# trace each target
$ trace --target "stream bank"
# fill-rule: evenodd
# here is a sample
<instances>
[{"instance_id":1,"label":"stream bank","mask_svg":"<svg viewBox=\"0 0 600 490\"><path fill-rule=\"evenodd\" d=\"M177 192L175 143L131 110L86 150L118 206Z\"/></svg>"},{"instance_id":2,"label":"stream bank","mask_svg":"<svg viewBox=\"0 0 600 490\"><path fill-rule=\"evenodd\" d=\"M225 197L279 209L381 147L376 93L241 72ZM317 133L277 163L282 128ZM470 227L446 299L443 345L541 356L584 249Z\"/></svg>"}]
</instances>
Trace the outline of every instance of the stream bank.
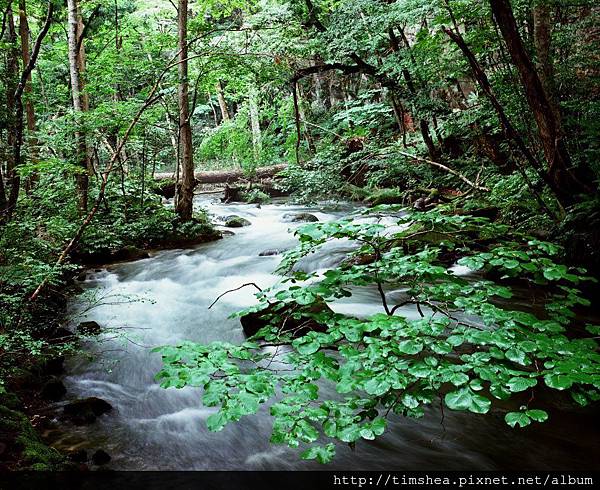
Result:
<instances>
[{"instance_id":1,"label":"stream bank","mask_svg":"<svg viewBox=\"0 0 600 490\"><path fill-rule=\"evenodd\" d=\"M71 254L70 264L74 267L65 268L60 278L54 281L51 287L45 289L39 299L33 304L24 303L28 309L22 329L32 322L32 341L41 343L39 355L32 355L25 348L21 354L17 353L0 395L0 471L23 470L68 470L77 469L81 461L70 459L45 442L44 434L52 424L52 405L67 396L67 390L60 378L65 374L64 365L65 358L78 354L80 339L90 334L73 325L67 330L68 303L72 298L82 293L79 283L85 276L90 267L97 270L115 263L140 259L159 250L190 247L219 239L223 236L200 215L190 226L184 227L176 222L165 221L169 216L164 213L150 214L152 234L146 239L141 239L135 234L122 233L115 242L107 241L96 244L84 243ZM157 230L163 230L162 237L157 235Z\"/></svg>"}]
</instances>

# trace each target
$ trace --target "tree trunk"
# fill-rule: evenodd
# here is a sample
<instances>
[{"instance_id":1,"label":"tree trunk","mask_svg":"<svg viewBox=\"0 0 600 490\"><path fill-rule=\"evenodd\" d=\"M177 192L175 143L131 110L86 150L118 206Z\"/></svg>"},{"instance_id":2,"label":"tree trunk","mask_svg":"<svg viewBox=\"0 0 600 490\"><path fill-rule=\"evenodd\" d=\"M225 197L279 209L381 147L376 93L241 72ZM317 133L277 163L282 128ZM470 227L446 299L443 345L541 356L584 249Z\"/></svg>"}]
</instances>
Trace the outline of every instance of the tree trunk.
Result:
<instances>
[{"instance_id":1,"label":"tree trunk","mask_svg":"<svg viewBox=\"0 0 600 490\"><path fill-rule=\"evenodd\" d=\"M178 0L178 27L179 59L178 72L179 78L178 91L180 138L180 150L182 166L181 181L176 207L177 213L182 221L188 221L192 219L193 207L194 171L191 124L189 110L189 100L188 65L187 32L188 0Z\"/></svg>"},{"instance_id":2,"label":"tree trunk","mask_svg":"<svg viewBox=\"0 0 600 490\"><path fill-rule=\"evenodd\" d=\"M27 127L29 134L29 161L37 161L37 141L34 134L35 130L35 115L32 97L32 78L30 74L27 78L24 90ZM21 43L23 67L27 66L30 60L29 33L29 28L25 0L19 0L19 13L20 23L19 28Z\"/></svg>"},{"instance_id":3,"label":"tree trunk","mask_svg":"<svg viewBox=\"0 0 600 490\"><path fill-rule=\"evenodd\" d=\"M252 139L255 160L259 161L261 153L261 134L258 101L258 90L253 84L250 89L248 98L250 121L251 121Z\"/></svg>"},{"instance_id":4,"label":"tree trunk","mask_svg":"<svg viewBox=\"0 0 600 490\"><path fill-rule=\"evenodd\" d=\"M565 140L560 130L560 122L552 109L551 104L533 64L524 47L509 0L490 0L491 8L512 60L518 71L522 86L530 109L535 119L545 158L548 165L547 171L549 178L553 181L560 200L563 205L568 205L577 201L577 194L591 192L582 175L586 174L585 169L579 172L571 168L572 164Z\"/></svg>"},{"instance_id":5,"label":"tree trunk","mask_svg":"<svg viewBox=\"0 0 600 490\"><path fill-rule=\"evenodd\" d=\"M226 101L224 97L222 82L218 81L216 85L216 89L217 97L221 112L222 117L222 121L229 121L230 117Z\"/></svg>"},{"instance_id":6,"label":"tree trunk","mask_svg":"<svg viewBox=\"0 0 600 490\"><path fill-rule=\"evenodd\" d=\"M554 73L550 50L551 41L550 8L548 5L538 4L533 7L533 34L534 44L537 56L537 68L540 79L548 97L550 104L559 125L560 125L560 114L559 105L556 96L554 82Z\"/></svg>"},{"instance_id":7,"label":"tree trunk","mask_svg":"<svg viewBox=\"0 0 600 490\"><path fill-rule=\"evenodd\" d=\"M88 107L87 98L82 95L81 69L84 62L83 55L79 53L83 50L83 43L80 44L80 37L82 33L82 27L77 0L67 0L68 14L68 53L72 98L74 111L77 125L81 125L81 117ZM76 177L79 202L79 208L82 213L86 212L87 208L89 179L88 153L84 129L80 127L75 131L76 143L76 161L81 170Z\"/></svg>"},{"instance_id":8,"label":"tree trunk","mask_svg":"<svg viewBox=\"0 0 600 490\"><path fill-rule=\"evenodd\" d=\"M7 185L11 187L15 164L12 149L14 147L15 129L15 103L14 96L17 84L16 79L19 70L16 32L15 28L11 3L9 2L6 15L6 41L8 45L6 69L7 69L6 84L7 133L7 147L12 150L7 152L6 168L6 172L5 176Z\"/></svg>"},{"instance_id":9,"label":"tree trunk","mask_svg":"<svg viewBox=\"0 0 600 490\"><path fill-rule=\"evenodd\" d=\"M218 127L218 118L217 113L215 107L213 103L212 97L210 92L207 92L208 102L212 111L215 128Z\"/></svg>"}]
</instances>

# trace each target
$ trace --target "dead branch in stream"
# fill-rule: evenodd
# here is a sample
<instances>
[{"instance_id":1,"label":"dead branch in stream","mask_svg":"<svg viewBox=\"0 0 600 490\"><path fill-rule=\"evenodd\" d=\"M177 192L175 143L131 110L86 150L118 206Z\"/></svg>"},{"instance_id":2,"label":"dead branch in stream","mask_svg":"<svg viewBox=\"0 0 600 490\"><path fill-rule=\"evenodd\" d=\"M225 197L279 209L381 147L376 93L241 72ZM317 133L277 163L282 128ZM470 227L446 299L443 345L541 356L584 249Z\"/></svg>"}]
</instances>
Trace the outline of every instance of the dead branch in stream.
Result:
<instances>
[{"instance_id":1,"label":"dead branch in stream","mask_svg":"<svg viewBox=\"0 0 600 490\"><path fill-rule=\"evenodd\" d=\"M253 286L260 292L262 292L262 289L257 285L255 283L251 282L252 283L246 283L236 288L228 290L218 296L208 308L209 309L211 309L221 298L227 294L241 289L248 286Z\"/></svg>"}]
</instances>

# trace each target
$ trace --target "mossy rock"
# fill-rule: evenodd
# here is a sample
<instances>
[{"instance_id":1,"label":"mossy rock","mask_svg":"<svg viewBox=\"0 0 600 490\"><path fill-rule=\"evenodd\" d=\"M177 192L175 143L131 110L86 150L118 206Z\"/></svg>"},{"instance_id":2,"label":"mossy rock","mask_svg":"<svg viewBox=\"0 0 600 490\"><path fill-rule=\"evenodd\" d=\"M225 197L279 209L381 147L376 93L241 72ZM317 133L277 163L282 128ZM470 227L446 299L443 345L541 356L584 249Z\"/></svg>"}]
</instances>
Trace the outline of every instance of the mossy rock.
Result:
<instances>
[{"instance_id":1,"label":"mossy rock","mask_svg":"<svg viewBox=\"0 0 600 490\"><path fill-rule=\"evenodd\" d=\"M387 188L385 189L377 189L371 192L365 199L366 202L372 206L375 206L383 204L404 204L404 197L403 192L396 188Z\"/></svg>"},{"instance_id":2,"label":"mossy rock","mask_svg":"<svg viewBox=\"0 0 600 490\"><path fill-rule=\"evenodd\" d=\"M249 226L252 224L248 220L239 216L233 215L232 216L228 216L225 221L224 226L233 228L237 228L242 227Z\"/></svg>"},{"instance_id":3,"label":"mossy rock","mask_svg":"<svg viewBox=\"0 0 600 490\"><path fill-rule=\"evenodd\" d=\"M271 197L267 194L257 189L241 193L241 199L245 202L251 204L265 204L271 201Z\"/></svg>"},{"instance_id":4,"label":"mossy rock","mask_svg":"<svg viewBox=\"0 0 600 490\"><path fill-rule=\"evenodd\" d=\"M96 397L88 397L88 398L76 400L66 405L63 410L65 418L77 426L88 425L94 423L98 417L106 413L110 412L113 408L111 404L100 398Z\"/></svg>"},{"instance_id":5,"label":"mossy rock","mask_svg":"<svg viewBox=\"0 0 600 490\"><path fill-rule=\"evenodd\" d=\"M317 217L309 213L304 212L302 213L287 213L283 215L282 220L285 222L318 222L319 220Z\"/></svg>"},{"instance_id":6,"label":"mossy rock","mask_svg":"<svg viewBox=\"0 0 600 490\"><path fill-rule=\"evenodd\" d=\"M25 414L16 410L12 410L0 404L0 436L5 444L2 467L12 470L24 470L45 471L62 469L65 459L57 450L44 444ZM5 395L1 401L5 402Z\"/></svg>"}]
</instances>

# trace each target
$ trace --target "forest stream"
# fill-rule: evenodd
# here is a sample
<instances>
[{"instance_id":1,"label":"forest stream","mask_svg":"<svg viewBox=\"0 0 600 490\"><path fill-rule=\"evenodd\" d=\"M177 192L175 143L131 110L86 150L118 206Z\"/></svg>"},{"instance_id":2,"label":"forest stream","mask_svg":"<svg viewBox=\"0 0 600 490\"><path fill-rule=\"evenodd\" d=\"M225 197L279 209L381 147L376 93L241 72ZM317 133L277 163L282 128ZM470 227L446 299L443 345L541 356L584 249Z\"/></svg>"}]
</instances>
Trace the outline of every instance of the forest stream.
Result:
<instances>
[{"instance_id":1,"label":"forest stream","mask_svg":"<svg viewBox=\"0 0 600 490\"><path fill-rule=\"evenodd\" d=\"M74 325L83 320L95 320L104 328L103 341L87 343L88 358L81 356L71 363L64 380L70 400L93 396L106 400L115 408L91 425L77 428L66 424L47 436L55 447L63 449L103 449L112 456L108 468L120 470L204 470L381 469L390 470L481 469L581 469L593 467L600 434L591 414L562 403L549 408L550 421L517 430L506 426L500 409L484 416L431 407L423 419L416 420L393 416L384 435L375 441L359 441L353 451L347 445L339 444L337 457L326 467L299 458L300 451L269 443L271 421L264 406L257 415L248 416L217 433L209 432L204 421L215 409L202 406L199 389L161 389L154 378L161 366L160 354L150 352L153 347L189 340L206 343L213 341L242 342L244 336L238 319L228 319L230 314L254 303L254 289L250 287L224 295L211 309L207 309L220 294L250 281L267 288L282 278L273 274L282 255L258 256L266 250L287 250L297 242L290 230L301 225L284 221L285 213L310 212L323 221L340 218L357 210L350 205L315 208L282 204L256 205L216 203L204 197L199 203L215 218L234 214L250 220L251 226L235 229L235 235L191 249L159 251L147 259L91 270L81 285L87 291L70 305ZM365 316L382 311L376 291L355 290L352 297L331 305L335 311ZM313 271L337 265L351 244L343 241L303 260L302 268ZM89 295L100 303L89 310ZM321 388L335 393L331 386ZM415 314L408 309L400 314ZM57 412L65 402L56 405Z\"/></svg>"}]
</instances>

